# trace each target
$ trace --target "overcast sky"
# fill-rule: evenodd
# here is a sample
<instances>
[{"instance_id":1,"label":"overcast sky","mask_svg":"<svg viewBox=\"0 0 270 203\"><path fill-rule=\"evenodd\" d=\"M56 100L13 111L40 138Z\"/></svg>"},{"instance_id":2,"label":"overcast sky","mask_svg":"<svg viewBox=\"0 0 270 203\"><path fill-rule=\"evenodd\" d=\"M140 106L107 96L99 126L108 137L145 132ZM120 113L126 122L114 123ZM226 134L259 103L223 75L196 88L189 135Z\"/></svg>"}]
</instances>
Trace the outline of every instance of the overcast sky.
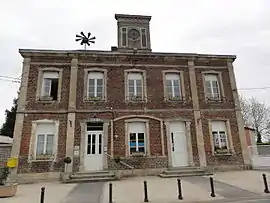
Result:
<instances>
[{"instance_id":1,"label":"overcast sky","mask_svg":"<svg viewBox=\"0 0 270 203\"><path fill-rule=\"evenodd\" d=\"M128 0L48 0L44 1L38 0L0 0L0 76L8 76L17 77L21 75L22 59L18 52L18 48L47 49L81 49L80 45L74 41L75 35L81 31L93 33L97 38L96 43L91 49L109 50L112 45L117 45L116 30L117 25L113 15L117 13L151 15L151 43L153 51L168 52L226 54L234 54L238 57L234 65L239 89L248 88L270 86L270 0L150 0L138 0L134 1ZM10 108L19 86L15 83L0 80L0 124L4 121L6 108ZM238 90L246 96L255 96L262 101L270 103L270 89L251 91Z\"/></svg>"}]
</instances>

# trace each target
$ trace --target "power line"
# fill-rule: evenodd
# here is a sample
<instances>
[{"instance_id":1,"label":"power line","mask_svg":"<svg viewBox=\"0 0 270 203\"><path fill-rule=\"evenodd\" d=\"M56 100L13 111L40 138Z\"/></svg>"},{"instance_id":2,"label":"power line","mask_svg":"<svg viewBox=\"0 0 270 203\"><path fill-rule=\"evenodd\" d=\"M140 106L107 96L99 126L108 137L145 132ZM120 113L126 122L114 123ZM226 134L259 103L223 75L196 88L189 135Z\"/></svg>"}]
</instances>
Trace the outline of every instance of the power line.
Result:
<instances>
[{"instance_id":1,"label":"power line","mask_svg":"<svg viewBox=\"0 0 270 203\"><path fill-rule=\"evenodd\" d=\"M4 76L0 76L0 78L9 79L13 79L18 80L20 79L16 77Z\"/></svg>"},{"instance_id":2,"label":"power line","mask_svg":"<svg viewBox=\"0 0 270 203\"><path fill-rule=\"evenodd\" d=\"M247 88L239 88L238 90L242 91L243 89L243 91L248 90L246 91L253 90L259 90L270 89L270 86L264 86L266 87L261 87Z\"/></svg>"},{"instance_id":3,"label":"power line","mask_svg":"<svg viewBox=\"0 0 270 203\"><path fill-rule=\"evenodd\" d=\"M8 79L0 78L1 81L12 82L16 83L20 83L20 81L16 80L12 79L14 80Z\"/></svg>"}]
</instances>

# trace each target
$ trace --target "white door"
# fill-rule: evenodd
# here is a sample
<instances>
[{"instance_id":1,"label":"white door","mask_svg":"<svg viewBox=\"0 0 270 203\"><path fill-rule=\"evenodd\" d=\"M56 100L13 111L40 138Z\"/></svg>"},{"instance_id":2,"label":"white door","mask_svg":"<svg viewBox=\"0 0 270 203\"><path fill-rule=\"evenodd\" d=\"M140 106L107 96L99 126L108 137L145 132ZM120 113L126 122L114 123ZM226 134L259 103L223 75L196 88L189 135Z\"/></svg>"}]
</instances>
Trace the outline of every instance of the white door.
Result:
<instances>
[{"instance_id":1,"label":"white door","mask_svg":"<svg viewBox=\"0 0 270 203\"><path fill-rule=\"evenodd\" d=\"M101 131L88 131L86 132L85 156L85 161L84 159L85 169L87 171L96 171L103 170L103 132Z\"/></svg>"},{"instance_id":2,"label":"white door","mask_svg":"<svg viewBox=\"0 0 270 203\"><path fill-rule=\"evenodd\" d=\"M188 166L188 160L187 145L185 127L185 123L179 122L175 123L171 123L170 126L170 133L171 149L172 161L172 165L173 167L177 167Z\"/></svg>"}]
</instances>

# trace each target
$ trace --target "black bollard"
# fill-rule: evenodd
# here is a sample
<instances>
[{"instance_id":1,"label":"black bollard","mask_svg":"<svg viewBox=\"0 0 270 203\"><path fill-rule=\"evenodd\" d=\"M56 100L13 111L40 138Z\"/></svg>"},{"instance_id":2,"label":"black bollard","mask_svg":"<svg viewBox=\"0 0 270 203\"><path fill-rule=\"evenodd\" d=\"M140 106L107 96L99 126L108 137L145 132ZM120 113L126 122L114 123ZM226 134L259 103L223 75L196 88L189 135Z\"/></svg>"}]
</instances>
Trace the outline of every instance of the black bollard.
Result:
<instances>
[{"instance_id":1,"label":"black bollard","mask_svg":"<svg viewBox=\"0 0 270 203\"><path fill-rule=\"evenodd\" d=\"M265 193L269 193L269 189L267 181L266 174L262 174L263 178L264 186L265 187L264 191Z\"/></svg>"},{"instance_id":2,"label":"black bollard","mask_svg":"<svg viewBox=\"0 0 270 203\"><path fill-rule=\"evenodd\" d=\"M109 186L109 203L113 203L112 198L112 183L110 183Z\"/></svg>"},{"instance_id":3,"label":"black bollard","mask_svg":"<svg viewBox=\"0 0 270 203\"><path fill-rule=\"evenodd\" d=\"M42 187L41 189L40 202L40 203L44 203L45 189L45 187Z\"/></svg>"},{"instance_id":4,"label":"black bollard","mask_svg":"<svg viewBox=\"0 0 270 203\"><path fill-rule=\"evenodd\" d=\"M210 177L210 182L211 192L210 196L211 194L211 197L215 197L215 193L214 186L213 177Z\"/></svg>"},{"instance_id":5,"label":"black bollard","mask_svg":"<svg viewBox=\"0 0 270 203\"><path fill-rule=\"evenodd\" d=\"M181 181L178 177L177 181L178 185L178 198L179 200L183 200L182 192L181 185Z\"/></svg>"},{"instance_id":6,"label":"black bollard","mask_svg":"<svg viewBox=\"0 0 270 203\"><path fill-rule=\"evenodd\" d=\"M147 185L147 181L144 181L144 202L149 202L148 197Z\"/></svg>"}]
</instances>

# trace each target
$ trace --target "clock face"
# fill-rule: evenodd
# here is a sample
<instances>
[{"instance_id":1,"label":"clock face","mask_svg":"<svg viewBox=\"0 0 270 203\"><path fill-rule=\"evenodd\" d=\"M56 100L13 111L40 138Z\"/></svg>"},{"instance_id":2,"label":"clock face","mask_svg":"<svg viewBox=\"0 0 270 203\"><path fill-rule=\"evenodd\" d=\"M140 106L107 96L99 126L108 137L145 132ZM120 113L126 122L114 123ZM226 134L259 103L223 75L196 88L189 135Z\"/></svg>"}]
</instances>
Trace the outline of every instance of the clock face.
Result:
<instances>
[{"instance_id":1,"label":"clock face","mask_svg":"<svg viewBox=\"0 0 270 203\"><path fill-rule=\"evenodd\" d=\"M137 40L140 36L140 32L138 30L134 29L130 29L128 33L128 38L132 39L133 40Z\"/></svg>"}]
</instances>

